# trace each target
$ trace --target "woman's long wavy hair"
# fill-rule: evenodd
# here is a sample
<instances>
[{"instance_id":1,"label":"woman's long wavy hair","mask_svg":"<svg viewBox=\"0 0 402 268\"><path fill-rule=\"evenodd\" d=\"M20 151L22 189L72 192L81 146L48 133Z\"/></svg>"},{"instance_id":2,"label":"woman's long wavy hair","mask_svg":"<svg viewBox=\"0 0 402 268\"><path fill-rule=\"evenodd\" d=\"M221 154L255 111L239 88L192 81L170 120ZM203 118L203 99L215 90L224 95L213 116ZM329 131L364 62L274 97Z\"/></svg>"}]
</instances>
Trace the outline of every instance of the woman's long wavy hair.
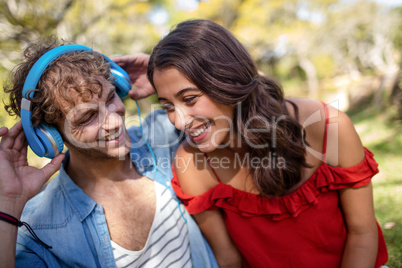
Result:
<instances>
[{"instance_id":1,"label":"woman's long wavy hair","mask_svg":"<svg viewBox=\"0 0 402 268\"><path fill-rule=\"evenodd\" d=\"M150 58L147 75L154 88L153 75L155 70L163 70L173 66L191 81L215 102L227 105L235 105L233 125L240 135L248 150L250 159L264 159L269 155L277 159L284 158L284 165L280 168L273 166L261 166L249 168L254 182L262 196L280 196L301 180L301 173L302 167L308 167L305 157L305 148L303 144L304 131L298 121L289 115L285 105L285 101L281 87L273 80L258 73L256 65L247 51L239 41L227 30L214 22L206 20L189 20L179 24L165 37L155 47ZM272 133L258 133L257 129L267 130L267 122L271 123L270 128ZM292 103L295 110L297 115L297 107Z\"/></svg>"},{"instance_id":2,"label":"woman's long wavy hair","mask_svg":"<svg viewBox=\"0 0 402 268\"><path fill-rule=\"evenodd\" d=\"M85 102L90 101L95 94L102 94L103 88L102 83L99 78L102 76L111 81L112 77L109 69L110 65L105 60L102 54L92 51L75 51L63 54L50 63L43 73L39 81L36 89L32 89L35 93L31 99L32 107L32 113L31 120L34 126L42 122L55 126L64 116L67 111L75 105L73 90ZM36 43L29 44L23 51L23 61L14 68L5 82L4 86L4 92L9 94L9 102L4 104L6 110L11 116L15 115L20 116L22 95L22 91L27 75L36 61L48 51L63 44L68 44L66 41L59 42L56 36L52 36L41 39Z\"/></svg>"}]
</instances>

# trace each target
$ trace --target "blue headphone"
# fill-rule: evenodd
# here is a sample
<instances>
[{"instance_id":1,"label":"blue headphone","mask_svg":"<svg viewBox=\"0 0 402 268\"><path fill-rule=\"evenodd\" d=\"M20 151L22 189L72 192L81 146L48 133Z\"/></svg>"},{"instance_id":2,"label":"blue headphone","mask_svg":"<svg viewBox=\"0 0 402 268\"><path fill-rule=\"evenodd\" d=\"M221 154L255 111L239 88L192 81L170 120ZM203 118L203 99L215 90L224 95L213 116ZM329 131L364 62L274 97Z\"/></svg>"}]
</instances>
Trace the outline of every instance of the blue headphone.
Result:
<instances>
[{"instance_id":1,"label":"blue headphone","mask_svg":"<svg viewBox=\"0 0 402 268\"><path fill-rule=\"evenodd\" d=\"M33 127L31 119L32 112L30 99L33 97L34 93L29 91L36 88L39 81L43 73L50 63L58 57L68 52L79 51L94 51L90 48L82 45L62 45L47 52L37 60L26 77L22 92L21 113L21 120L24 132L29 145L33 152L40 157L53 158L61 153L64 147L62 138L60 134L55 128L41 122L38 126ZM114 78L114 83L118 96L121 98L125 97L131 88L131 83L128 74L119 66L106 56L104 56L105 60L110 63L111 72Z\"/></svg>"}]
</instances>

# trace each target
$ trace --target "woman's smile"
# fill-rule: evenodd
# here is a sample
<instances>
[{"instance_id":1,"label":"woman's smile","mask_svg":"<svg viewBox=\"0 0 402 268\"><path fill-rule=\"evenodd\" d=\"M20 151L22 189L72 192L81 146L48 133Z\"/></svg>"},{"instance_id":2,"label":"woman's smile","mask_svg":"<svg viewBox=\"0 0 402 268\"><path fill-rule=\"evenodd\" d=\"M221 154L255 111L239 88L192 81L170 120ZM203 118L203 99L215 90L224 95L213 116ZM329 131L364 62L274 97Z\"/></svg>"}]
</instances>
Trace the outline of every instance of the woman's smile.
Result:
<instances>
[{"instance_id":1,"label":"woman's smile","mask_svg":"<svg viewBox=\"0 0 402 268\"><path fill-rule=\"evenodd\" d=\"M189 129L186 131L185 132L195 141L199 141L205 138L210 130L210 128L211 124L209 120L206 124L196 128Z\"/></svg>"}]
</instances>

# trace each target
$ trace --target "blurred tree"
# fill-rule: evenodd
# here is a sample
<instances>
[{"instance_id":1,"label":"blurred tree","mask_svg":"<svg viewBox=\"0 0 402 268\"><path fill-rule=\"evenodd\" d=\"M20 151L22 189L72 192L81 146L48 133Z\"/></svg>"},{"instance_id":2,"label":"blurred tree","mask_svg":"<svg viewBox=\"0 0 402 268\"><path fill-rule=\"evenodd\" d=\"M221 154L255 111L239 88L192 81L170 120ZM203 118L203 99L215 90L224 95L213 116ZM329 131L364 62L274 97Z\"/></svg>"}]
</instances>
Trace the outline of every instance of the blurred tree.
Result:
<instances>
[{"instance_id":1,"label":"blurred tree","mask_svg":"<svg viewBox=\"0 0 402 268\"><path fill-rule=\"evenodd\" d=\"M384 106L386 100L383 96L390 96L391 89L400 69L398 63L398 59L400 62L400 49L395 48L395 41L399 32L395 29L401 28L402 22L400 11L390 9L371 2L362 1L351 5L339 5L333 8L332 12L328 13L328 21L317 31L317 37L322 40L322 44L321 49L332 55L340 73L344 74L352 80L357 81L361 81L363 76L371 75L379 78L379 84L366 93L374 93L373 104L379 107ZM348 91L349 97L357 93Z\"/></svg>"},{"instance_id":2,"label":"blurred tree","mask_svg":"<svg viewBox=\"0 0 402 268\"><path fill-rule=\"evenodd\" d=\"M286 1L278 0L265 1L261 0L237 0L233 1L225 0L200 1L198 12L190 14L190 17L194 16L213 20L231 30L242 42L249 50L263 72L269 75L274 76L278 75L277 64L279 60L285 57L291 57L289 70L297 66L301 68L305 74L300 77L307 80L307 87L310 97L318 97L319 82L317 76L317 71L312 61L312 54L315 50L313 48L315 44L312 37L317 26L315 21L321 18L322 10L337 1L333 0L307 1L291 0Z\"/></svg>"},{"instance_id":3,"label":"blurred tree","mask_svg":"<svg viewBox=\"0 0 402 268\"><path fill-rule=\"evenodd\" d=\"M149 14L155 4L162 5L169 1L157 0L114 0L92 1L59 0L55 1L27 0L8 0L0 2L0 26L2 30L0 34L0 62L3 67L10 69L14 66L19 57L19 53L26 43L44 36L55 35L66 40L90 46L109 55L116 53L130 53L136 51L149 51L160 36L149 21Z\"/></svg>"},{"instance_id":4,"label":"blurred tree","mask_svg":"<svg viewBox=\"0 0 402 268\"><path fill-rule=\"evenodd\" d=\"M11 69L15 67L21 59L21 50L30 42L49 35L55 35L64 40L86 45L107 55L132 53L137 52L150 52L155 43L159 39L160 34L154 25L150 23L149 16L155 6L165 7L170 4L169 0L113 0L91 1L61 0L50 1L36 0L1 0L0 5L0 86ZM0 126L12 126L17 119L9 116L1 104L0 113ZM128 115L137 112L131 102L127 107ZM0 97L4 103L8 99L1 89ZM41 161L37 161L38 166L42 165Z\"/></svg>"},{"instance_id":5,"label":"blurred tree","mask_svg":"<svg viewBox=\"0 0 402 268\"><path fill-rule=\"evenodd\" d=\"M21 59L20 53L27 43L49 35L55 35L64 40L86 45L107 55L112 56L116 54L127 54L137 52L150 52L156 42L160 37L159 27L151 23L150 16L155 8L167 8L175 3L168 0L113 0L91 1L60 0L54 1L30 0L2 0L0 4L0 49L0 74L3 80L6 75ZM128 105L128 113L136 113L135 105ZM4 109L0 109L2 117ZM147 101L141 106L146 106Z\"/></svg>"},{"instance_id":6,"label":"blurred tree","mask_svg":"<svg viewBox=\"0 0 402 268\"><path fill-rule=\"evenodd\" d=\"M45 35L55 34L64 39L87 45L108 55L141 51L149 53L156 42L172 25L189 18L206 18L217 22L232 31L249 50L261 70L268 75L278 77L284 84L293 81L299 96L304 94L314 98L322 98L321 88L327 89L337 87L342 81L347 96L355 94L349 87L360 82L364 76L379 77L374 99L377 104L382 105L396 76L400 68L401 28L401 8L386 8L368 0L348 2L335 0L216 0L190 1L196 8L180 10L180 6L187 2L183 0L118 0L86 1L64 0L51 1L27 0L8 0L0 2L0 65L9 70L15 65L19 56L19 52L26 43ZM151 16L167 13L169 17L168 25L162 20L150 24Z\"/></svg>"},{"instance_id":7,"label":"blurred tree","mask_svg":"<svg viewBox=\"0 0 402 268\"><path fill-rule=\"evenodd\" d=\"M385 101L384 95L389 96L391 88L400 68L399 64L401 55L401 8L391 8L368 1L358 1L348 2L336 0L272 0L268 1L258 0L211 0L207 1L199 1L199 8L194 11L173 14L170 23L175 24L182 20L190 18L203 18L210 19L224 26L233 32L249 50L263 72L269 75L281 78L284 82L296 79L299 90L305 88L308 96L314 98L323 98L320 88L340 88L336 99L345 96L344 109L348 107L349 99L357 93L351 89L357 86L360 95L374 94L374 103L379 106L384 105ZM370 76L370 79L379 80L378 84L371 83L372 90L359 90L368 86L363 84L363 76Z\"/></svg>"}]
</instances>

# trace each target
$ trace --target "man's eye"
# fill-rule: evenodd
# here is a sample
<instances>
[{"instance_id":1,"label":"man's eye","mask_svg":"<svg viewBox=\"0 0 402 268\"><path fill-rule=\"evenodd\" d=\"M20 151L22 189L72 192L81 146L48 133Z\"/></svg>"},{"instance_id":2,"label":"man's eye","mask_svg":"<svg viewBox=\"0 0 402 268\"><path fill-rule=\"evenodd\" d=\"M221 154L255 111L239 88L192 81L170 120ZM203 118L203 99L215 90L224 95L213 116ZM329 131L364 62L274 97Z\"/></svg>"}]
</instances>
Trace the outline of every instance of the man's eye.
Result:
<instances>
[{"instance_id":1,"label":"man's eye","mask_svg":"<svg viewBox=\"0 0 402 268\"><path fill-rule=\"evenodd\" d=\"M116 92L115 92L109 97L108 102L112 101L115 97L116 93Z\"/></svg>"},{"instance_id":2,"label":"man's eye","mask_svg":"<svg viewBox=\"0 0 402 268\"><path fill-rule=\"evenodd\" d=\"M94 116L93 114L86 116L80 123L80 125L85 125L89 123L93 120Z\"/></svg>"}]
</instances>

